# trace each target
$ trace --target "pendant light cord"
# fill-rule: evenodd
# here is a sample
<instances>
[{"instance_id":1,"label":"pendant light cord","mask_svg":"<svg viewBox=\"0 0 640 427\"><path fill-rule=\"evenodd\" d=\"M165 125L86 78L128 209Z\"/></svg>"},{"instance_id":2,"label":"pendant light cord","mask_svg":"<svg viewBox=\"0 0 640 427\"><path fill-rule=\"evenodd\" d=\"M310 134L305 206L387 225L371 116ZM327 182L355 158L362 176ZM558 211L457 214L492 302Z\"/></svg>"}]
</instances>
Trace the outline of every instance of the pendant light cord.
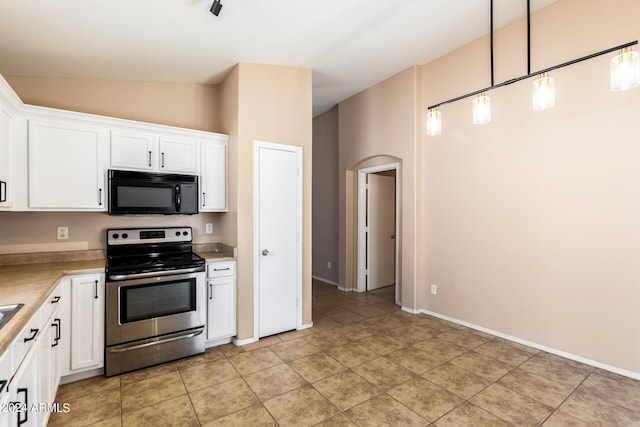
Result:
<instances>
[{"instance_id":1,"label":"pendant light cord","mask_svg":"<svg viewBox=\"0 0 640 427\"><path fill-rule=\"evenodd\" d=\"M494 8L494 1L490 0L490 56L491 78L491 87L495 86L494 85L494 16L493 12Z\"/></svg>"},{"instance_id":2,"label":"pendant light cord","mask_svg":"<svg viewBox=\"0 0 640 427\"><path fill-rule=\"evenodd\" d=\"M530 4L530 0L527 0L527 75L531 74L531 21L530 17L531 13Z\"/></svg>"}]
</instances>

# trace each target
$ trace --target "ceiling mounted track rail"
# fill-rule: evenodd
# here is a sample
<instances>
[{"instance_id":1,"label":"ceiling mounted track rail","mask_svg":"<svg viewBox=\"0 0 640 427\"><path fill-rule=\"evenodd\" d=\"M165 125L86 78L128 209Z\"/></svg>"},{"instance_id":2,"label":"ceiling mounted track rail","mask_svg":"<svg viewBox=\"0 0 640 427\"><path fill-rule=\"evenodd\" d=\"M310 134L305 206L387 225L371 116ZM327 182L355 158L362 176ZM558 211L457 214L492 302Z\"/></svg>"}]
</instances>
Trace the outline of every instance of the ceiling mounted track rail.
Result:
<instances>
[{"instance_id":1,"label":"ceiling mounted track rail","mask_svg":"<svg viewBox=\"0 0 640 427\"><path fill-rule=\"evenodd\" d=\"M505 86L564 67L588 60L626 48L633 46L638 44L638 40L632 41L597 52L578 58L531 73L531 19L530 0L527 0L527 74L496 84L494 80L494 16L493 7L494 1L490 0L490 49L491 85L487 87L444 101L434 104L428 107L429 110L467 98L501 87Z\"/></svg>"}]
</instances>

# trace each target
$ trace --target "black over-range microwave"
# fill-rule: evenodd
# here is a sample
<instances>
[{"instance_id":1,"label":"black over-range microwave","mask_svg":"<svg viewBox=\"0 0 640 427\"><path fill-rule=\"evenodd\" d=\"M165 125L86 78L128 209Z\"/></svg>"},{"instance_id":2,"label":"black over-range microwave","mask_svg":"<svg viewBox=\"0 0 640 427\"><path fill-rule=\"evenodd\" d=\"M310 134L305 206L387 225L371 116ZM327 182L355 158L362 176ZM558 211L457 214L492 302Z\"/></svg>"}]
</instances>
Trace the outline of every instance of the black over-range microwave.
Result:
<instances>
[{"instance_id":1,"label":"black over-range microwave","mask_svg":"<svg viewBox=\"0 0 640 427\"><path fill-rule=\"evenodd\" d=\"M114 170L108 170L108 213L112 215L181 215L198 213L198 177L193 175L164 174L145 172Z\"/></svg>"}]
</instances>

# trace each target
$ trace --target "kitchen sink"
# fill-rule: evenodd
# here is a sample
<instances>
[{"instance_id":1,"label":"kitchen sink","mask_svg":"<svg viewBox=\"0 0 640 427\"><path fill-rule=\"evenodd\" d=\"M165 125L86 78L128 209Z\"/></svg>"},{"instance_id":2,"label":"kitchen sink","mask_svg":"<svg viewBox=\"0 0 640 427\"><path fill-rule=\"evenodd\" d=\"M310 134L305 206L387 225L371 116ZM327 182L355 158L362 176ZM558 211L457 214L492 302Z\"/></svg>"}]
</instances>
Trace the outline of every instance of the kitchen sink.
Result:
<instances>
[{"instance_id":1,"label":"kitchen sink","mask_svg":"<svg viewBox=\"0 0 640 427\"><path fill-rule=\"evenodd\" d=\"M0 328L2 328L6 322L8 322L13 315L21 308L23 307L23 304L12 304L10 305L6 305L0 306Z\"/></svg>"}]
</instances>

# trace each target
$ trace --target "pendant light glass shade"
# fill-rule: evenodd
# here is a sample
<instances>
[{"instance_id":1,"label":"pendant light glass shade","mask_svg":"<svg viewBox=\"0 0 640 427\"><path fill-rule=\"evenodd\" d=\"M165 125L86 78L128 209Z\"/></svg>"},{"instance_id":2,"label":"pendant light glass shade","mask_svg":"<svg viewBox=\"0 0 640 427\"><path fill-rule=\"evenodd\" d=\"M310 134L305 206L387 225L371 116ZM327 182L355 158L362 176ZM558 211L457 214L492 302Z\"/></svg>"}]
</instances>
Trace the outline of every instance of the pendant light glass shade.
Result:
<instances>
[{"instance_id":1,"label":"pendant light glass shade","mask_svg":"<svg viewBox=\"0 0 640 427\"><path fill-rule=\"evenodd\" d=\"M490 99L484 92L477 95L473 100L473 124L485 124L491 121L491 108Z\"/></svg>"},{"instance_id":2,"label":"pendant light glass shade","mask_svg":"<svg viewBox=\"0 0 640 427\"><path fill-rule=\"evenodd\" d=\"M532 85L532 108L535 110L541 110L553 107L555 103L555 96L554 79L548 76L548 73L544 73L539 75L538 79L535 80Z\"/></svg>"},{"instance_id":3,"label":"pendant light glass shade","mask_svg":"<svg viewBox=\"0 0 640 427\"><path fill-rule=\"evenodd\" d=\"M612 59L610 65L610 87L611 91L623 91L637 87L640 83L640 54L631 50L631 48L625 48L620 50L619 54Z\"/></svg>"},{"instance_id":4,"label":"pendant light glass shade","mask_svg":"<svg viewBox=\"0 0 640 427\"><path fill-rule=\"evenodd\" d=\"M441 112L435 108L433 108L428 111L427 115L426 124L426 131L427 135L432 136L440 135L442 130Z\"/></svg>"}]
</instances>

